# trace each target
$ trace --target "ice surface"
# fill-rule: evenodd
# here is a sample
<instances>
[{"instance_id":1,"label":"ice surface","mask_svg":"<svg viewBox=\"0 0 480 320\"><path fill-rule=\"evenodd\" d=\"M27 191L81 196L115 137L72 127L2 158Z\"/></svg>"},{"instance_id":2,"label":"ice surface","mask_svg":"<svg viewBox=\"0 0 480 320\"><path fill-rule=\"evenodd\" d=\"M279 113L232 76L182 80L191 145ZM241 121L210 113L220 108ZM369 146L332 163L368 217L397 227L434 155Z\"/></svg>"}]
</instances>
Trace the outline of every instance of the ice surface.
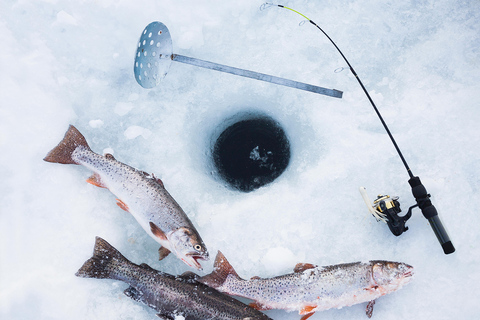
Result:
<instances>
[{"instance_id":1,"label":"ice surface","mask_svg":"<svg viewBox=\"0 0 480 320\"><path fill-rule=\"evenodd\" d=\"M456 247L456 253L445 256L426 220L417 210L407 224L410 229L398 238L369 214L357 188L364 185L371 197L382 192L398 196L404 212L413 202L405 170L357 82L348 70L333 72L346 65L324 35L291 11L273 7L260 12L261 1L202 1L182 0L0 1L0 191L2 202L0 209L0 319L157 319L153 310L123 296L123 282L76 278L75 272L91 254L95 235L106 239L130 259L176 275L189 269L173 256L157 262L157 243L142 230L133 217L119 209L111 192L84 183L91 173L79 166L52 164L41 160L62 138L69 124L74 124L86 137L94 152L114 151L116 159L156 175L185 210L199 230L213 258L220 249L242 277L273 276L290 272L298 261L322 265L377 259L403 261L416 267L415 278L406 288L376 301L373 319L478 319L478 293L480 286L480 216L477 212L480 188L480 57L480 8L476 1L288 1L283 3L309 16L331 36L347 56L375 100L414 173L421 177ZM291 141L292 157L289 167L275 182L248 194L228 190L212 173L209 148L223 121L244 110L260 111L280 122ZM171 31L175 53L344 91L341 100L176 63L158 87L147 91L137 84L133 75L134 56L141 30L152 21L163 21ZM318 313L310 319L365 319L365 304ZM267 311L273 319L299 319L298 313ZM212 271L212 260L205 265L204 272Z\"/></svg>"}]
</instances>

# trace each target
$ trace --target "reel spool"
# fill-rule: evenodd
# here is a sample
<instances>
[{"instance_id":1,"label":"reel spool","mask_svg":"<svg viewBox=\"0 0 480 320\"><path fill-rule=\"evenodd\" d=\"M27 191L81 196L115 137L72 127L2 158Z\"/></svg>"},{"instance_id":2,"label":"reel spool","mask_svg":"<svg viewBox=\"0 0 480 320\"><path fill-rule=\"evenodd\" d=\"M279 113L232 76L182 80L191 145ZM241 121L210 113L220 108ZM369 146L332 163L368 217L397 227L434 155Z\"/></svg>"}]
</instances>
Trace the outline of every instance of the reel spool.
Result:
<instances>
[{"instance_id":1,"label":"reel spool","mask_svg":"<svg viewBox=\"0 0 480 320\"><path fill-rule=\"evenodd\" d=\"M376 201L375 199L372 206L369 199L369 198L364 187L360 187L360 191L369 211L375 217L377 221L381 221L387 224L391 232L396 236L400 236L404 232L408 230L408 228L405 224L407 220L411 217L412 213L412 209L419 205L415 205L409 208L408 212L403 216L399 216L399 213L403 210L401 210L398 196L392 197L388 195L378 195Z\"/></svg>"}]
</instances>

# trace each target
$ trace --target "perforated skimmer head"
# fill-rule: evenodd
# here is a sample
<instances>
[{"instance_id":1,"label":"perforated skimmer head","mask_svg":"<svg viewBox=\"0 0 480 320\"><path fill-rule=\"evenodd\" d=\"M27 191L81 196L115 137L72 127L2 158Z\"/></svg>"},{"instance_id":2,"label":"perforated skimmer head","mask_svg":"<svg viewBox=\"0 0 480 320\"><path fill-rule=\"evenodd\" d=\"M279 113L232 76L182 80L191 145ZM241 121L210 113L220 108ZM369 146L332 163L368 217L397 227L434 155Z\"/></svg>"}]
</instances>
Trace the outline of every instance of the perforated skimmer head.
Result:
<instances>
[{"instance_id":1,"label":"perforated skimmer head","mask_svg":"<svg viewBox=\"0 0 480 320\"><path fill-rule=\"evenodd\" d=\"M263 81L316 93L338 98L342 98L342 91L320 87L260 73L237 68L223 65L207 61L172 53L172 40L168 28L162 23L157 21L149 24L143 31L139 41L135 58L134 71L136 81L143 87L149 89L155 87L164 78L168 71L172 61L175 61L200 67Z\"/></svg>"},{"instance_id":2,"label":"perforated skimmer head","mask_svg":"<svg viewBox=\"0 0 480 320\"><path fill-rule=\"evenodd\" d=\"M151 22L144 30L139 40L135 57L134 72L136 81L143 87L148 89L154 87L164 78L168 71L171 64L172 52L172 40L168 29L162 22Z\"/></svg>"}]
</instances>

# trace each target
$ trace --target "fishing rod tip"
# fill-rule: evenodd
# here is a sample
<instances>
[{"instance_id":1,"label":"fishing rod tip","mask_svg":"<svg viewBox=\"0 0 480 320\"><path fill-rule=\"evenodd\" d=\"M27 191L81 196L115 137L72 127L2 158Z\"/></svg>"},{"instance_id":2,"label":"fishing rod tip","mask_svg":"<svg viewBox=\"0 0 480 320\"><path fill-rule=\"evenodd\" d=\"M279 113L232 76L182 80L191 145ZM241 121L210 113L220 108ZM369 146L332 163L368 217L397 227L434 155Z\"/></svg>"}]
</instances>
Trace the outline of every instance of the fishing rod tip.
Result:
<instances>
[{"instance_id":1,"label":"fishing rod tip","mask_svg":"<svg viewBox=\"0 0 480 320\"><path fill-rule=\"evenodd\" d=\"M273 6L278 6L274 4L269 2L266 2L264 3L260 6L260 11L262 11L269 8Z\"/></svg>"}]
</instances>

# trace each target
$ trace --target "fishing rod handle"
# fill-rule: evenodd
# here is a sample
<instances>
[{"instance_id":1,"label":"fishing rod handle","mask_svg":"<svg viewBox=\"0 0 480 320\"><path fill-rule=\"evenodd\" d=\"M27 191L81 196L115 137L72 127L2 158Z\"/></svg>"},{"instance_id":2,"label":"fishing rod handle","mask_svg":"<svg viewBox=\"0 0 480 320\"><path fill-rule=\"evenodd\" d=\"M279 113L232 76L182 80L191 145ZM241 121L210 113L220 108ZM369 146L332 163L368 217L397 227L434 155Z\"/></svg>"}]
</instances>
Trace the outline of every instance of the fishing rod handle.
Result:
<instances>
[{"instance_id":1,"label":"fishing rod handle","mask_svg":"<svg viewBox=\"0 0 480 320\"><path fill-rule=\"evenodd\" d=\"M440 219L438 213L436 209L433 205L430 200L430 196L421 182L419 177L413 176L408 182L412 188L412 192L420 209L425 218L429 221L430 225L434 232L437 238L440 243L445 254L449 254L454 253L455 249Z\"/></svg>"}]
</instances>

